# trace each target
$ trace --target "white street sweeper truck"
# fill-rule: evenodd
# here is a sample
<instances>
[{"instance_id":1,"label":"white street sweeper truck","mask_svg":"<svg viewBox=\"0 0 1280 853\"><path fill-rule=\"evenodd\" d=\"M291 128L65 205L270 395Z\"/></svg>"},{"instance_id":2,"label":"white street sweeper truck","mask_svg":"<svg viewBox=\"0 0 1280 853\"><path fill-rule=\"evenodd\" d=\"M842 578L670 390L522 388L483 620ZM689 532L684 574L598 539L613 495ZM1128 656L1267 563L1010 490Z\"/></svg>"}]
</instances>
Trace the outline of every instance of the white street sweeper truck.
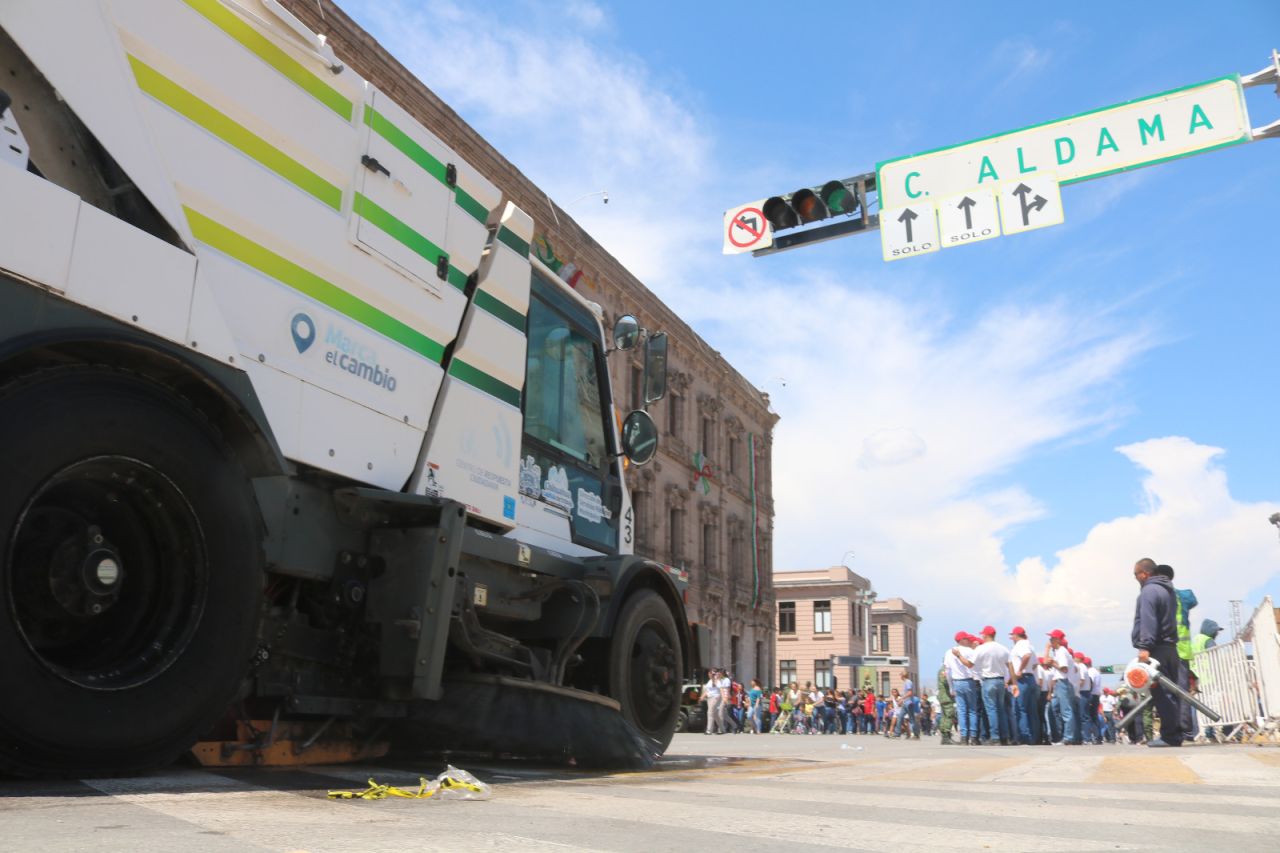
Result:
<instances>
[{"instance_id":1,"label":"white street sweeper truck","mask_svg":"<svg viewBox=\"0 0 1280 853\"><path fill-rule=\"evenodd\" d=\"M0 772L62 775L128 772L169 762L199 742L207 763L355 758L382 741L598 765L643 763L667 746L677 721L690 641L682 572L635 554L624 466L653 458L657 433L646 411L617 416L605 362L611 350L645 347L647 403L664 396L666 340L621 317L606 340L601 312L530 256L534 221L399 105L344 65L327 43L274 0L6 0L0 4Z\"/></svg>"}]
</instances>

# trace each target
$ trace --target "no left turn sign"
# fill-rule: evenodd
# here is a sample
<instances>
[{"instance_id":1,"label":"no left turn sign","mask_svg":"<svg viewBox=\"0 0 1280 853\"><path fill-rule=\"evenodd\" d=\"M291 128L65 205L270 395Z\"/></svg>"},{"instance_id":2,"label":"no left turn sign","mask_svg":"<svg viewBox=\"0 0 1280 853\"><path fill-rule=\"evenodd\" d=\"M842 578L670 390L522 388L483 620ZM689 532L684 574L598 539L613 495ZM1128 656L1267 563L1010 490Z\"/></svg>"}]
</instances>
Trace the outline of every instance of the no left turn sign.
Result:
<instances>
[{"instance_id":1,"label":"no left turn sign","mask_svg":"<svg viewBox=\"0 0 1280 853\"><path fill-rule=\"evenodd\" d=\"M773 241L772 229L762 211L763 201L741 205L726 212L724 220L724 237L723 250L724 254L739 254L753 251L771 246Z\"/></svg>"}]
</instances>

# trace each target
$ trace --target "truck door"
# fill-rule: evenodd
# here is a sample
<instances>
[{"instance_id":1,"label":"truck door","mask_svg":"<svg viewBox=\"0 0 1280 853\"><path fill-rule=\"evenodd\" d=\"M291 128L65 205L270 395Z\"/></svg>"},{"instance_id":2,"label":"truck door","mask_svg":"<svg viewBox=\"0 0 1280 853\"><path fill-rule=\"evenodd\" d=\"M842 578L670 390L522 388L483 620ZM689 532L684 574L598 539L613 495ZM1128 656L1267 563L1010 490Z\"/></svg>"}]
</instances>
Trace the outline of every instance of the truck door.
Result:
<instances>
[{"instance_id":1,"label":"truck door","mask_svg":"<svg viewBox=\"0 0 1280 853\"><path fill-rule=\"evenodd\" d=\"M523 523L595 551L617 553L618 529L622 498L611 426L605 419L612 406L598 323L593 314L559 287L534 274L528 317L528 343L520 487Z\"/></svg>"}]
</instances>

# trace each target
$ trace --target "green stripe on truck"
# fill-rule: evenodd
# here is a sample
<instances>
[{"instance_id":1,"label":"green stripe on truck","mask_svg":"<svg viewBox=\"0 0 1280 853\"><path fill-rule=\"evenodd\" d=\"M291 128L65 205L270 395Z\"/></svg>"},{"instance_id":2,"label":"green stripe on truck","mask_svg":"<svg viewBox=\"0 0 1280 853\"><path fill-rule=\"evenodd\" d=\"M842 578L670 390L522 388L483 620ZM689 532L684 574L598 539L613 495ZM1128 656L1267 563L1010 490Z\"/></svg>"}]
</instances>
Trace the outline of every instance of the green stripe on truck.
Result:
<instances>
[{"instance_id":1,"label":"green stripe on truck","mask_svg":"<svg viewBox=\"0 0 1280 853\"><path fill-rule=\"evenodd\" d=\"M448 374L471 386L500 400L516 408L520 407L520 390L509 385L469 364L455 356L449 365Z\"/></svg>"},{"instance_id":2,"label":"green stripe on truck","mask_svg":"<svg viewBox=\"0 0 1280 853\"><path fill-rule=\"evenodd\" d=\"M335 89L327 84L219 0L183 0L186 4L281 74L296 84L349 123L355 111L352 102Z\"/></svg>"},{"instance_id":3,"label":"green stripe on truck","mask_svg":"<svg viewBox=\"0 0 1280 853\"><path fill-rule=\"evenodd\" d=\"M210 247L286 285L436 363L441 363L445 348L433 339L328 281L195 210L184 206L184 211L195 238Z\"/></svg>"},{"instance_id":4,"label":"green stripe on truck","mask_svg":"<svg viewBox=\"0 0 1280 853\"><path fill-rule=\"evenodd\" d=\"M342 190L302 164L168 78L133 55L129 55L128 59L141 90L208 132L333 209L340 210L342 201Z\"/></svg>"},{"instance_id":5,"label":"green stripe on truck","mask_svg":"<svg viewBox=\"0 0 1280 853\"><path fill-rule=\"evenodd\" d=\"M364 112L364 122L376 133L429 174L448 187L447 166L424 148L415 140L371 106L366 105ZM483 225L487 220L488 211L476 200L459 187L454 186L455 200L459 207Z\"/></svg>"}]
</instances>

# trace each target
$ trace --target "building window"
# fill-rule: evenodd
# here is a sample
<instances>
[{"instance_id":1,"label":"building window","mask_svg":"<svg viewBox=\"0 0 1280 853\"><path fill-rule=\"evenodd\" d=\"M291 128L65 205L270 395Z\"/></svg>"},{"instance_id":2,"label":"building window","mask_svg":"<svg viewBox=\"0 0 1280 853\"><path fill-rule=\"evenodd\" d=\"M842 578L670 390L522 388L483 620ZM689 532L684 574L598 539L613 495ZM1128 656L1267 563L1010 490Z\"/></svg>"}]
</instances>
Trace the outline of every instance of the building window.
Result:
<instances>
[{"instance_id":1,"label":"building window","mask_svg":"<svg viewBox=\"0 0 1280 853\"><path fill-rule=\"evenodd\" d=\"M705 457L710 458L714 457L714 420L708 417L701 418L701 450Z\"/></svg>"},{"instance_id":2,"label":"building window","mask_svg":"<svg viewBox=\"0 0 1280 853\"><path fill-rule=\"evenodd\" d=\"M785 686L797 681L797 669L795 660L779 660L779 684Z\"/></svg>"},{"instance_id":3,"label":"building window","mask_svg":"<svg viewBox=\"0 0 1280 853\"><path fill-rule=\"evenodd\" d=\"M888 652L890 648L889 637L889 625L879 625L879 647L882 652Z\"/></svg>"},{"instance_id":4,"label":"building window","mask_svg":"<svg viewBox=\"0 0 1280 853\"><path fill-rule=\"evenodd\" d=\"M828 599L827 601L815 601L813 607L814 629L814 633L831 633L831 603Z\"/></svg>"},{"instance_id":5,"label":"building window","mask_svg":"<svg viewBox=\"0 0 1280 853\"><path fill-rule=\"evenodd\" d=\"M716 528L710 524L704 524L702 527L702 564L706 569L711 570L716 569L717 543Z\"/></svg>"},{"instance_id":6,"label":"building window","mask_svg":"<svg viewBox=\"0 0 1280 853\"><path fill-rule=\"evenodd\" d=\"M730 643L730 658L729 667L731 675L738 681L742 681L742 674L740 671L741 663L739 659L740 649L740 637L731 634Z\"/></svg>"},{"instance_id":7,"label":"building window","mask_svg":"<svg viewBox=\"0 0 1280 853\"><path fill-rule=\"evenodd\" d=\"M762 670L763 652L763 641L756 641L755 644L753 675L764 680L765 677Z\"/></svg>"},{"instance_id":8,"label":"building window","mask_svg":"<svg viewBox=\"0 0 1280 853\"><path fill-rule=\"evenodd\" d=\"M853 635L862 635L862 629L863 607L855 601L852 605L852 617L851 622Z\"/></svg>"},{"instance_id":9,"label":"building window","mask_svg":"<svg viewBox=\"0 0 1280 853\"><path fill-rule=\"evenodd\" d=\"M880 695L885 696L889 695L890 691L890 674L887 672L880 672L880 689L879 691Z\"/></svg>"},{"instance_id":10,"label":"building window","mask_svg":"<svg viewBox=\"0 0 1280 853\"><path fill-rule=\"evenodd\" d=\"M870 648L872 652L879 652L879 634L876 626L872 626L870 637Z\"/></svg>"},{"instance_id":11,"label":"building window","mask_svg":"<svg viewBox=\"0 0 1280 853\"><path fill-rule=\"evenodd\" d=\"M832 676L832 668L830 659L814 660L815 680L815 684L818 689L827 689L833 687Z\"/></svg>"},{"instance_id":12,"label":"building window","mask_svg":"<svg viewBox=\"0 0 1280 853\"><path fill-rule=\"evenodd\" d=\"M671 509L669 513L668 544L668 551L671 565L679 565L682 555L682 523L683 511L678 509Z\"/></svg>"},{"instance_id":13,"label":"building window","mask_svg":"<svg viewBox=\"0 0 1280 853\"><path fill-rule=\"evenodd\" d=\"M681 432L681 424L683 413L683 402L679 394L669 394L668 398L667 425L667 434L673 438L679 439Z\"/></svg>"},{"instance_id":14,"label":"building window","mask_svg":"<svg viewBox=\"0 0 1280 853\"><path fill-rule=\"evenodd\" d=\"M731 435L728 440L727 466L730 474L737 474L739 466L740 441L737 436Z\"/></svg>"},{"instance_id":15,"label":"building window","mask_svg":"<svg viewBox=\"0 0 1280 853\"><path fill-rule=\"evenodd\" d=\"M778 630L780 634L794 634L796 630L796 617L795 602L780 602L778 605Z\"/></svg>"}]
</instances>

